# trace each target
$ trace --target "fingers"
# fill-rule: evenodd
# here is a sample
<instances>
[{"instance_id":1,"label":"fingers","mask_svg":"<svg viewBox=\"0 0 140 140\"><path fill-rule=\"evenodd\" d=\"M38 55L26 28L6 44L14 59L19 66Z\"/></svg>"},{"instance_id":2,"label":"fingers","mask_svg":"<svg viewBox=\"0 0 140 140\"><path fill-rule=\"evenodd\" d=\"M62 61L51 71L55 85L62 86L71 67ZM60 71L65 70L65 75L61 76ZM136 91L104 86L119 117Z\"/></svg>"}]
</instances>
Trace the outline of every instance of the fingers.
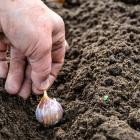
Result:
<instances>
[{"instance_id":1,"label":"fingers","mask_svg":"<svg viewBox=\"0 0 140 140\"><path fill-rule=\"evenodd\" d=\"M15 48L11 48L11 57L9 70L5 85L5 88L8 93L13 94L17 94L21 87L23 81L24 75L25 65L26 61L25 60L25 56L21 53L20 52L20 51Z\"/></svg>"},{"instance_id":2,"label":"fingers","mask_svg":"<svg viewBox=\"0 0 140 140\"><path fill-rule=\"evenodd\" d=\"M43 92L43 90L41 86L42 82L44 82L47 78L48 80L49 75L50 75L52 59L51 58L51 51L52 45L51 45L52 43L51 39L49 39L51 35L48 38L47 36L47 40L46 42L46 37L42 38L43 39L39 41L36 45L31 52L32 52L29 58L29 62L31 65L32 70L31 74L32 84L32 89L34 93L38 94L42 94Z\"/></svg>"},{"instance_id":3,"label":"fingers","mask_svg":"<svg viewBox=\"0 0 140 140\"><path fill-rule=\"evenodd\" d=\"M53 44L53 47L51 55L52 59L51 70L49 74L49 70L46 74L47 76L43 82L39 82L41 83L40 88L37 88L34 84L32 88L34 92L38 94L42 94L43 92L43 90L48 90L48 88L52 85L58 74L64 62L65 52L68 47L68 43L65 41L60 42L59 44L55 43L57 44ZM50 69L49 66L51 64L44 61L44 64L48 64L46 66L48 67L47 70ZM50 57L50 55L46 55L49 57ZM47 59L48 58L44 59L47 60ZM44 73L40 74L43 75L43 74ZM44 76L45 78L45 75Z\"/></svg>"},{"instance_id":4,"label":"fingers","mask_svg":"<svg viewBox=\"0 0 140 140\"><path fill-rule=\"evenodd\" d=\"M57 76L64 62L65 51L67 46L68 46L67 42L65 41L60 42L58 45L57 43L53 45L52 54L52 65L50 74L47 80L42 83L42 88L47 90L53 83Z\"/></svg>"},{"instance_id":5,"label":"fingers","mask_svg":"<svg viewBox=\"0 0 140 140\"><path fill-rule=\"evenodd\" d=\"M26 69L25 76L25 77L24 81L20 90L18 94L19 96L26 100L30 95L31 93L31 84L32 86L31 79L31 66L29 63Z\"/></svg>"}]
</instances>

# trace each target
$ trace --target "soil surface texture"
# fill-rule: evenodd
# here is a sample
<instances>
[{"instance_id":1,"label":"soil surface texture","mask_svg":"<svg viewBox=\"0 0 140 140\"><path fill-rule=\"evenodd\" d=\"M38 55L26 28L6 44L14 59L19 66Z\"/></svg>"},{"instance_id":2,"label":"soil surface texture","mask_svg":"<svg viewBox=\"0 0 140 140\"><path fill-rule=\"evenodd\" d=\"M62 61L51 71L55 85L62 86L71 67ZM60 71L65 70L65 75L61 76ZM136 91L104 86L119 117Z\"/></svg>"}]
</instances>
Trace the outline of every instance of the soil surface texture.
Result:
<instances>
[{"instance_id":1,"label":"soil surface texture","mask_svg":"<svg viewBox=\"0 0 140 140\"><path fill-rule=\"evenodd\" d=\"M53 5L51 8L62 16L66 25L66 37L70 47L66 54L65 63L56 81L48 92L51 97L55 97L62 105L65 111L64 116L60 123L52 127L45 127L39 123L37 121L35 117L35 109L41 97L34 96L33 94L26 102L16 96L10 96L3 90L4 80L1 79L0 84L0 139L3 140L140 140L140 1L138 0L70 0L66 0L64 6Z\"/></svg>"}]
</instances>

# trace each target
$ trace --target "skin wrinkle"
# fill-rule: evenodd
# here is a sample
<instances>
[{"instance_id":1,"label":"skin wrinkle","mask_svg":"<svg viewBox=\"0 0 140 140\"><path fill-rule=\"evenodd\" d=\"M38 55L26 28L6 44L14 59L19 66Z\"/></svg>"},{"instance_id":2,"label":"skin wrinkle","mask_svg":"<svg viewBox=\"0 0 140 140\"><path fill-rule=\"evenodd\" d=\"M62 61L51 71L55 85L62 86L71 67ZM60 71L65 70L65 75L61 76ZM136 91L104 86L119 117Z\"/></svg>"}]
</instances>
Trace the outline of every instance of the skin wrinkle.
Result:
<instances>
[{"instance_id":1,"label":"skin wrinkle","mask_svg":"<svg viewBox=\"0 0 140 140\"><path fill-rule=\"evenodd\" d=\"M28 48L24 51L25 56L28 56L26 57L31 58L29 60L31 64L32 62L33 64L34 60L32 60L31 56L35 53L38 48L37 47L38 45L36 44L39 44L39 38L37 38L35 42L33 42L35 43L28 46L30 47L26 47Z\"/></svg>"},{"instance_id":2,"label":"skin wrinkle","mask_svg":"<svg viewBox=\"0 0 140 140\"><path fill-rule=\"evenodd\" d=\"M55 64L53 63L52 67L54 67L55 68L55 72L54 71L51 71L50 75L52 75L55 78L57 77L57 72L59 72L60 71L60 67L64 64L62 63L59 64L57 63L57 64ZM55 67L54 66L55 66Z\"/></svg>"},{"instance_id":3,"label":"skin wrinkle","mask_svg":"<svg viewBox=\"0 0 140 140\"><path fill-rule=\"evenodd\" d=\"M57 63L62 63L63 64L64 63L64 59L63 59L65 55L64 54L65 52L64 47L62 47L58 49L57 50L52 52L52 61L54 64ZM56 55L59 53L61 55Z\"/></svg>"},{"instance_id":4,"label":"skin wrinkle","mask_svg":"<svg viewBox=\"0 0 140 140\"><path fill-rule=\"evenodd\" d=\"M54 46L52 50L52 51L56 51L65 46L62 45L64 41L64 38L61 42L61 40L57 42L53 43L53 47Z\"/></svg>"},{"instance_id":5,"label":"skin wrinkle","mask_svg":"<svg viewBox=\"0 0 140 140\"><path fill-rule=\"evenodd\" d=\"M18 58L20 57L14 57L10 58L11 61L16 62L23 63L24 62L25 64L26 57L22 56L23 57Z\"/></svg>"},{"instance_id":6,"label":"skin wrinkle","mask_svg":"<svg viewBox=\"0 0 140 140\"><path fill-rule=\"evenodd\" d=\"M41 71L40 73L35 71L33 71L33 73L37 73L39 77L40 76L43 74L41 73L47 73L47 74L51 72L51 68L49 67L47 68L46 66L46 69Z\"/></svg>"},{"instance_id":7,"label":"skin wrinkle","mask_svg":"<svg viewBox=\"0 0 140 140\"><path fill-rule=\"evenodd\" d=\"M30 63L35 63L35 62L40 60L40 58L41 60L43 56L44 57L46 53L47 55L50 50L51 52L51 46L50 48L51 45L51 43L49 43L50 45L47 44L48 45L42 44L41 40L42 41L43 40L37 39L36 43L33 45L32 46L32 50L29 51L28 49L28 51L32 53L27 55L29 58L30 56ZM37 59L35 59L35 56L38 55ZM45 46L43 49L42 46ZM37 51L40 50L40 52ZM33 56L34 59L32 59ZM41 47L40 49L38 48ZM49 40L48 42L50 42Z\"/></svg>"},{"instance_id":8,"label":"skin wrinkle","mask_svg":"<svg viewBox=\"0 0 140 140\"><path fill-rule=\"evenodd\" d=\"M51 71L50 75L54 77L55 78L56 78L56 74L55 76Z\"/></svg>"},{"instance_id":9,"label":"skin wrinkle","mask_svg":"<svg viewBox=\"0 0 140 140\"><path fill-rule=\"evenodd\" d=\"M40 69L41 69L41 73L44 73L42 72L46 71L46 69L50 69L51 71L50 66L50 65L52 62L51 58L46 59L47 56L45 57L46 56L42 56L42 58L35 62L35 60L33 63L29 60L31 64L33 71L38 73L39 74L40 73ZM44 62L45 63L46 61L47 65L46 66L42 63ZM49 54L46 55L49 55L50 53L49 51ZM49 57L51 57L50 55ZM36 65L37 64L39 65Z\"/></svg>"}]
</instances>

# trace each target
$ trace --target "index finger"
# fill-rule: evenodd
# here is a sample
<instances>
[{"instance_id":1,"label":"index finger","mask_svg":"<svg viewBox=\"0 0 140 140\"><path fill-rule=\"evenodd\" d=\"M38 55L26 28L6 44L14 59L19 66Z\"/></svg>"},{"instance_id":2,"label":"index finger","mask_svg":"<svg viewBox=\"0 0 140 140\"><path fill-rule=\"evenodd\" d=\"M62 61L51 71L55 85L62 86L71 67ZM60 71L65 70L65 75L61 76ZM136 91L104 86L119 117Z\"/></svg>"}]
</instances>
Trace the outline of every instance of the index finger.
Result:
<instances>
[{"instance_id":1,"label":"index finger","mask_svg":"<svg viewBox=\"0 0 140 140\"><path fill-rule=\"evenodd\" d=\"M51 71L49 76L47 80L43 83L42 84L42 88L48 89L53 83L55 80L64 62L65 52L67 45L66 41L64 39L62 42L58 42L55 44L53 44L52 51L52 62Z\"/></svg>"}]
</instances>

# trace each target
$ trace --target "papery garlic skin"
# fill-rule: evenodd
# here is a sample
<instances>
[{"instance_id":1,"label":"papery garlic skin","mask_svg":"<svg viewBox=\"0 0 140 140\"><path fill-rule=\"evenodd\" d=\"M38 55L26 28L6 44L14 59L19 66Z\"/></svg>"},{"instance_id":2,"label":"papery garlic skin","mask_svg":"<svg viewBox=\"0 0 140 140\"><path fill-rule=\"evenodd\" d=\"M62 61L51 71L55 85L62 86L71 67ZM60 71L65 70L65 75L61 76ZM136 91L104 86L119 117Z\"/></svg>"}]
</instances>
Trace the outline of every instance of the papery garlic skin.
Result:
<instances>
[{"instance_id":1,"label":"papery garlic skin","mask_svg":"<svg viewBox=\"0 0 140 140\"><path fill-rule=\"evenodd\" d=\"M57 102L55 98L53 99L52 99L45 95L45 97L44 95L37 107L36 112L36 118L39 122L44 124L45 125L54 125L60 121L62 119L63 115L63 110L59 102Z\"/></svg>"}]
</instances>

